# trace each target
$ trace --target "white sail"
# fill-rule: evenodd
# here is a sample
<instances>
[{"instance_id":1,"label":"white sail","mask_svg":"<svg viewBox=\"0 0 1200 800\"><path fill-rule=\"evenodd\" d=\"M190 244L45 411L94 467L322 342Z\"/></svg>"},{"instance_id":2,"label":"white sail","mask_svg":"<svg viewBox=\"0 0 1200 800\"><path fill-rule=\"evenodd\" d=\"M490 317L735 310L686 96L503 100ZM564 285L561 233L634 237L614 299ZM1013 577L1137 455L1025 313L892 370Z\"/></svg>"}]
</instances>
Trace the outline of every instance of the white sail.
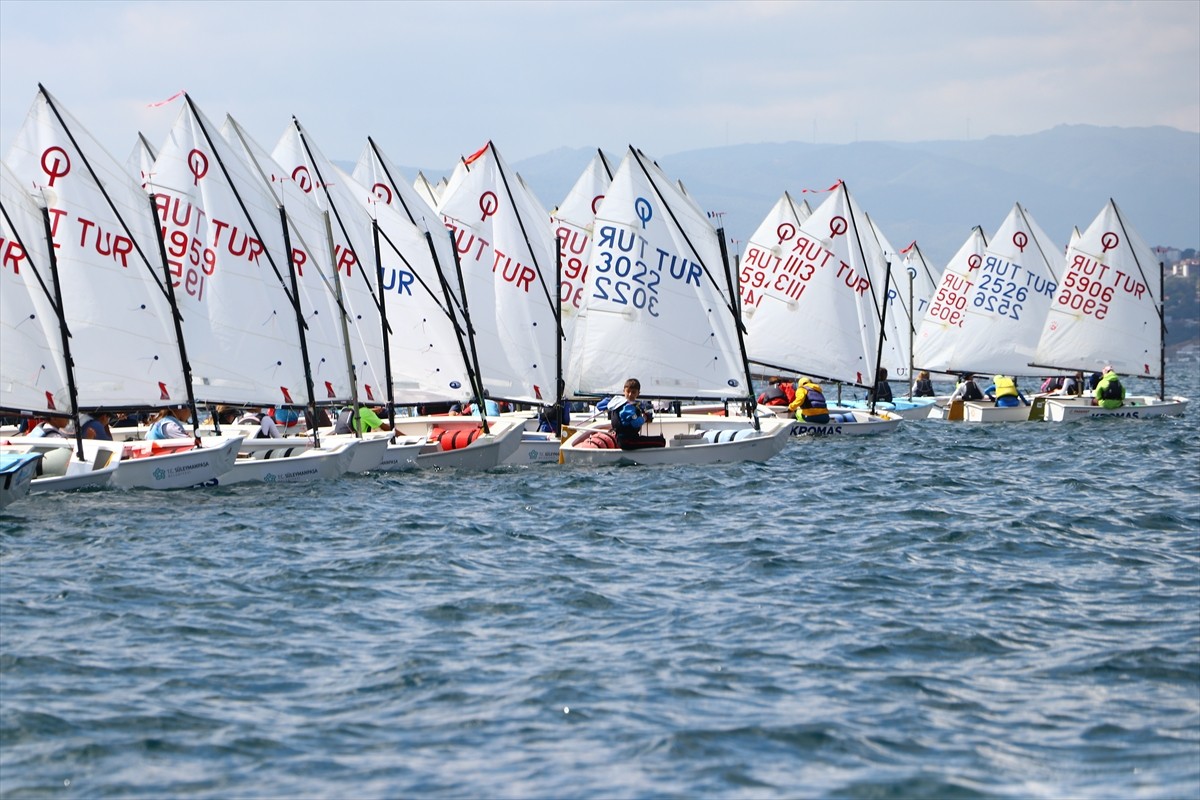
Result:
<instances>
[{"instance_id":1,"label":"white sail","mask_svg":"<svg viewBox=\"0 0 1200 800\"><path fill-rule=\"evenodd\" d=\"M433 269L425 268L427 278L443 311L461 320L462 316L461 290L458 281L452 233L444 225L440 214L427 201L424 193L406 184L400 171L371 138L361 154L352 177L360 184L370 190L374 204L381 203L391 208L403 219L432 241L432 263L422 256L421 263L431 263ZM433 285L438 282L445 282L440 289ZM447 291L450 295L449 300L444 296Z\"/></svg>"},{"instance_id":2,"label":"white sail","mask_svg":"<svg viewBox=\"0 0 1200 800\"><path fill-rule=\"evenodd\" d=\"M1061 271L1062 249L1055 245L1020 204L1016 204L990 240L974 279L968 287L963 317L953 335L953 351L943 363L934 365L921 360L919 367L944 371L971 371L985 374L1028 375L1042 327L1058 284L1057 272Z\"/></svg>"},{"instance_id":3,"label":"white sail","mask_svg":"<svg viewBox=\"0 0 1200 800\"><path fill-rule=\"evenodd\" d=\"M916 368L945 373L956 370L955 352L958 335L965 323L971 295L971 290L978 281L987 245L986 238L981 228L976 226L945 268L918 328L914 344L914 364Z\"/></svg>"},{"instance_id":4,"label":"white sail","mask_svg":"<svg viewBox=\"0 0 1200 800\"><path fill-rule=\"evenodd\" d=\"M370 139L356 167L354 180L369 192L363 198L367 208L375 215L382 232L381 247L385 265L395 261L405 279L394 291L385 292L389 325L392 330L390 354L393 382L401 402L462 401L469 393L469 357L456 330L456 320L464 331L452 241L437 212L406 182L396 166Z\"/></svg>"},{"instance_id":5,"label":"white sail","mask_svg":"<svg viewBox=\"0 0 1200 800\"><path fill-rule=\"evenodd\" d=\"M765 289L780 280L787 281L787 272L781 269L785 259L800 231L800 226L812 213L806 201L798 207L788 192L784 192L749 238L739 263L739 291L743 308L755 308L760 304Z\"/></svg>"},{"instance_id":6,"label":"white sail","mask_svg":"<svg viewBox=\"0 0 1200 800\"><path fill-rule=\"evenodd\" d=\"M187 400L187 390L150 201L125 169L42 88L5 160L25 189L39 191L50 211L65 311L73 337L72 348L81 407L148 406Z\"/></svg>"},{"instance_id":7,"label":"white sail","mask_svg":"<svg viewBox=\"0 0 1200 800\"><path fill-rule=\"evenodd\" d=\"M491 141L455 174L442 196L438 211L453 234L464 280L483 384L493 396L529 403L548 403L556 401L559 337L553 296L555 244L547 212L505 164Z\"/></svg>"},{"instance_id":8,"label":"white sail","mask_svg":"<svg viewBox=\"0 0 1200 800\"><path fill-rule=\"evenodd\" d=\"M595 215L611 183L613 170L602 150L597 152L571 188L562 202L551 214L551 224L558 243L561 265L561 276L559 284L559 301L562 308L564 335L569 343L571 339L574 320L582 305L587 263L589 258Z\"/></svg>"},{"instance_id":9,"label":"white sail","mask_svg":"<svg viewBox=\"0 0 1200 800\"><path fill-rule=\"evenodd\" d=\"M440 280L423 229L379 199L376 192L352 178L325 157L297 121L285 134L274 153L284 166L331 216L334 239L342 255L339 261L342 284L351 299L359 332L356 347L369 353L365 363L355 361L359 372L359 400L376 404L390 397L399 404L463 399L469 386L464 361L450 322L439 302ZM386 319L388 362L384 358L383 319ZM385 383L390 372L392 387ZM376 222L378 226L378 244L376 248Z\"/></svg>"},{"instance_id":10,"label":"white sail","mask_svg":"<svg viewBox=\"0 0 1200 800\"><path fill-rule=\"evenodd\" d=\"M157 154L154 148L143 134L139 133L138 138L126 162L127 170L144 189L148 188L153 172L153 167Z\"/></svg>"},{"instance_id":11,"label":"white sail","mask_svg":"<svg viewBox=\"0 0 1200 800\"><path fill-rule=\"evenodd\" d=\"M868 263L873 263L877 270L880 266L890 268L890 280L886 281L888 287L886 304L880 296L880 304L885 334L879 354L879 365L887 370L889 379L907 381L910 376L910 332L912 325L908 294L908 275L903 268L904 256L892 245L873 218L867 215L872 237L866 245L873 257ZM881 294L885 283L885 275L881 270L872 275L874 285Z\"/></svg>"},{"instance_id":12,"label":"white sail","mask_svg":"<svg viewBox=\"0 0 1200 800\"><path fill-rule=\"evenodd\" d=\"M844 184L839 182L829 197L803 222L794 240L782 248L774 279L759 287L762 298L757 307L745 307L749 359L774 369L806 373L817 377L862 385L872 385L879 327L875 299L873 275L883 271L877 266L869 266L863 255L873 252L862 245L873 236L865 216L857 207Z\"/></svg>"},{"instance_id":13,"label":"white sail","mask_svg":"<svg viewBox=\"0 0 1200 800\"><path fill-rule=\"evenodd\" d=\"M413 188L424 201L432 208L436 208L439 201L437 190L428 180L421 171L413 181Z\"/></svg>"},{"instance_id":14,"label":"white sail","mask_svg":"<svg viewBox=\"0 0 1200 800\"><path fill-rule=\"evenodd\" d=\"M1033 361L1039 365L1092 372L1111 365L1118 373L1149 378L1161 378L1161 289L1159 265L1154 253L1110 199L1086 231L1074 240L1067 253L1065 270L1042 330Z\"/></svg>"},{"instance_id":15,"label":"white sail","mask_svg":"<svg viewBox=\"0 0 1200 800\"><path fill-rule=\"evenodd\" d=\"M324 157L296 120L287 128L272 152L273 158L319 208L330 216L336 274L342 289L343 302L350 317L351 348L354 364L359 403L378 404L387 400L387 369L384 346L384 331L372 225L363 208L367 192ZM392 271L392 289L407 282L407 278Z\"/></svg>"},{"instance_id":16,"label":"white sail","mask_svg":"<svg viewBox=\"0 0 1200 800\"><path fill-rule=\"evenodd\" d=\"M631 148L625 155L596 214L582 308L576 324L567 379L567 395L619 395L626 378L639 378L643 395L650 397L718 398L746 397L750 394L742 351L736 335L733 298L729 297L717 234L705 217L649 159Z\"/></svg>"},{"instance_id":17,"label":"white sail","mask_svg":"<svg viewBox=\"0 0 1200 800\"><path fill-rule=\"evenodd\" d=\"M911 295L911 319L914 333L928 311L931 301L940 281L940 273L933 269L915 240L909 247L900 251L904 257L904 266L911 289L906 285L903 290L906 297Z\"/></svg>"},{"instance_id":18,"label":"white sail","mask_svg":"<svg viewBox=\"0 0 1200 800\"><path fill-rule=\"evenodd\" d=\"M306 353L314 386L313 402L348 402L353 400L350 357L339 305L327 224L324 214L271 157L232 117L227 117L221 131L223 137L261 179L285 213L288 225L288 240L305 330Z\"/></svg>"},{"instance_id":19,"label":"white sail","mask_svg":"<svg viewBox=\"0 0 1200 800\"><path fill-rule=\"evenodd\" d=\"M38 412L55 411L71 413L70 398L58 316L51 298L55 290L43 214L9 169L3 166L0 188L0 340L0 408Z\"/></svg>"},{"instance_id":20,"label":"white sail","mask_svg":"<svg viewBox=\"0 0 1200 800\"><path fill-rule=\"evenodd\" d=\"M191 365L194 395L198 401L262 405L303 404L308 400L305 366L298 338L298 323L291 297L287 253L275 198L257 175L186 95L182 109L155 161L150 186L155 194L169 265L181 277L177 293Z\"/></svg>"}]
</instances>

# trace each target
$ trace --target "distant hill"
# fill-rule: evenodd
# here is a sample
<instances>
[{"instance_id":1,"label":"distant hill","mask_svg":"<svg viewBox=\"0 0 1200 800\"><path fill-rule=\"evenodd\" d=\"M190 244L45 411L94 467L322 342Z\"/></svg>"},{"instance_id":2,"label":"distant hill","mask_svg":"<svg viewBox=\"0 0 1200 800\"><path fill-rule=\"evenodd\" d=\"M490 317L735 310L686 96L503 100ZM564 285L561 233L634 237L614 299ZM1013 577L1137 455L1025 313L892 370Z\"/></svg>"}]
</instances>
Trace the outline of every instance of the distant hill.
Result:
<instances>
[{"instance_id":1,"label":"distant hill","mask_svg":"<svg viewBox=\"0 0 1200 800\"><path fill-rule=\"evenodd\" d=\"M797 142L740 145L670 154L650 153L671 177L679 179L707 210L724 212L727 235L744 242L785 190L816 208L826 194L803 194L802 189L824 189L840 178L897 248L916 240L938 269L952 256L976 224L990 237L1016 201L1025 206L1050 237L1065 248L1073 227L1085 228L1111 196L1151 246L1197 247L1200 243L1200 135L1166 127L1128 128L1064 125L1034 135L990 137L982 140L909 143L878 142L826 145ZM549 210L561 201L596 150L565 148L513 163ZM624 149L604 149L619 160Z\"/></svg>"},{"instance_id":2,"label":"distant hill","mask_svg":"<svg viewBox=\"0 0 1200 800\"><path fill-rule=\"evenodd\" d=\"M1065 249L1074 226L1083 230L1112 197L1149 245L1200 248L1200 135L1166 127L1128 128L1064 125L1037 134L911 143L869 142L835 145L796 142L738 145L670 154L650 153L670 176L681 181L706 210L723 212L727 236L744 242L785 190L816 208L827 195L801 191L826 188L841 178L864 210L872 216L894 246L901 248L916 239L935 269L941 270L977 224L991 237L1016 201L1021 203L1055 242ZM562 201L595 152L595 148L564 148L512 163L549 211ZM1188 291L1169 305L1178 304L1171 340L1195 334L1181 329L1179 320L1200 317ZM451 172L449 168L421 169L433 181ZM605 148L615 167L625 151L623 147ZM419 168L404 169L414 179Z\"/></svg>"}]
</instances>

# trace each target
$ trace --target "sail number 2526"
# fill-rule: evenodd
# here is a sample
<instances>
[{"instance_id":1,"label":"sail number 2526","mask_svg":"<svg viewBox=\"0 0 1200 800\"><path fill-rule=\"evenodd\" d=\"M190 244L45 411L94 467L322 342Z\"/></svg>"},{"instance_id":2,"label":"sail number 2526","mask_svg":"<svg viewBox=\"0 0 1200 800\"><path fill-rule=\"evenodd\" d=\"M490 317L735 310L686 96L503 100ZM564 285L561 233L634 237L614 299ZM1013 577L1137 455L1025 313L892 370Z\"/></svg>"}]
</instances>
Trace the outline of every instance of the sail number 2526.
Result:
<instances>
[{"instance_id":1,"label":"sail number 2526","mask_svg":"<svg viewBox=\"0 0 1200 800\"><path fill-rule=\"evenodd\" d=\"M972 301L973 306L1001 316L1006 316L1014 320L1019 320L1023 302L1027 299L1028 291L1026 287L1019 286L1014 282L996 275L984 274L981 278Z\"/></svg>"}]
</instances>

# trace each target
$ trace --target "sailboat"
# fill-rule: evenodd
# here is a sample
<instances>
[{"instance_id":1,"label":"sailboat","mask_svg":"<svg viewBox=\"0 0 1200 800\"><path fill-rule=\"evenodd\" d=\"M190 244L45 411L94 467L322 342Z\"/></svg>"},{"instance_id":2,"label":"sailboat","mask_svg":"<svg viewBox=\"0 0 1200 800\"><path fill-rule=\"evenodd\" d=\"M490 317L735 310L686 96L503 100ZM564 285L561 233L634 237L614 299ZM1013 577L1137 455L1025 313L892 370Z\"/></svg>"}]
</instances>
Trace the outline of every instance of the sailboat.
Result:
<instances>
[{"instance_id":1,"label":"sailboat","mask_svg":"<svg viewBox=\"0 0 1200 800\"><path fill-rule=\"evenodd\" d=\"M416 398L416 388L397 383L395 376L413 376L412 369L424 370L421 387L429 399L469 395L470 382L460 348L452 336L429 337L436 325L444 331L452 329L440 310L428 317L413 304L427 301L440 281L429 241L421 229L327 159L295 119L273 150L273 157L330 218L339 280L354 326L355 367L359 383L357 403L386 404L398 446L417 447L412 463L421 468L485 469L499 465L520 444L520 422L491 419L398 416L394 414L398 392ZM393 346L406 356L399 363L390 356ZM421 335L396 335L400 325Z\"/></svg>"},{"instance_id":2,"label":"sailboat","mask_svg":"<svg viewBox=\"0 0 1200 800\"><path fill-rule=\"evenodd\" d=\"M932 291L933 282L928 273L914 242L902 251L897 251L870 215L866 215L873 242L867 246L881 254L873 262L876 266L903 265L903 269L891 270L896 280L888 281L889 276L874 275L873 282L879 285L888 284L883 315L884 324L879 355L879 366L887 372L889 382L902 380L911 388L913 375L912 348L914 333L914 306L926 304ZM845 407L857 409L882 409L904 419L918 420L928 418L933 401L928 398L893 396L893 400L873 402L868 400L842 401Z\"/></svg>"},{"instance_id":3,"label":"sailboat","mask_svg":"<svg viewBox=\"0 0 1200 800\"><path fill-rule=\"evenodd\" d=\"M562 274L559 283L559 301L563 308L564 336L570 342L574 319L582 304L587 265L590 252L595 215L612 181L613 169L602 150L598 150L560 204L551 214L551 224L558 243Z\"/></svg>"},{"instance_id":4,"label":"sailboat","mask_svg":"<svg viewBox=\"0 0 1200 800\"><path fill-rule=\"evenodd\" d=\"M107 487L119 464L123 447L111 441L84 440L71 352L71 335L62 308L57 266L49 237L49 212L44 206L39 210L19 186L14 174L4 165L0 193L0 257L5 265L0 271L0 328L4 345L0 352L0 406L20 412L38 411L41 415L69 417L74 427L74 439L54 437L11 437L0 439L0 452L29 453L39 456L37 475L28 487L33 493Z\"/></svg>"},{"instance_id":5,"label":"sailboat","mask_svg":"<svg viewBox=\"0 0 1200 800\"><path fill-rule=\"evenodd\" d=\"M159 213L168 257L177 259L185 275L179 300L192 366L195 397L207 403L255 407L302 406L315 411L314 386L308 348L309 330L299 298L298 278L288 222L271 190L249 161L226 140L185 92L180 113L156 159L149 184ZM238 461L222 482L306 482L335 477L348 469L355 443L347 443L336 449L288 449L246 438Z\"/></svg>"},{"instance_id":6,"label":"sailboat","mask_svg":"<svg viewBox=\"0 0 1200 800\"><path fill-rule=\"evenodd\" d=\"M874 239L866 217L853 200L844 182L833 185L830 196L813 211L786 241L769 227L765 231L769 239L749 241L742 267L750 260L765 274L752 280L758 291L755 305L743 305L748 332L747 345L750 361L771 372L798 374L866 387L873 384L879 355L883 308L890 271ZM792 435L804 436L862 435L895 430L902 418L885 410L832 408L830 423L795 422ZM766 250L768 255L751 257L753 246ZM776 413L787 414L786 406L772 406Z\"/></svg>"},{"instance_id":7,"label":"sailboat","mask_svg":"<svg viewBox=\"0 0 1200 800\"><path fill-rule=\"evenodd\" d=\"M1109 366L1121 376L1159 381L1158 395L1126 396L1123 406L1109 409L1096 405L1091 397L1046 396L1045 420L1062 421L1096 417L1142 418L1184 414L1188 399L1166 396L1162 264L1111 198L1087 229L1073 238L1067 252L1065 270L1042 329L1031 366L1090 373Z\"/></svg>"},{"instance_id":8,"label":"sailboat","mask_svg":"<svg viewBox=\"0 0 1200 800\"><path fill-rule=\"evenodd\" d=\"M1001 374L1015 378L1028 373L1042 325L1059 282L1062 250L1052 242L1024 207L1017 202L980 253L976 251L983 241L982 233L973 232L946 272L918 334L915 361L918 368L938 372L973 373L983 376ZM956 401L945 408L945 418L977 422L1016 421L1040 418L1041 403L1004 408L985 401Z\"/></svg>"},{"instance_id":9,"label":"sailboat","mask_svg":"<svg viewBox=\"0 0 1200 800\"><path fill-rule=\"evenodd\" d=\"M733 400L753 408L754 393L741 332L737 292L726 263L722 232L714 230L703 212L644 154L630 146L597 210L582 304L571 345L566 383L568 396L599 398L620 394L626 378L638 377L645 397L662 400L678 399ZM775 418L658 414L643 432L664 437L667 446L626 451L616 447L608 420L594 420L583 424L560 446L564 464L705 464L768 460L786 444L790 422Z\"/></svg>"},{"instance_id":10,"label":"sailboat","mask_svg":"<svg viewBox=\"0 0 1200 800\"><path fill-rule=\"evenodd\" d=\"M23 187L39 191L51 217L51 235L57 255L62 311L70 327L79 408L120 410L186 404L195 418L196 411L186 350L174 293L183 276L166 263L151 203L134 180L41 85L33 106L5 160ZM213 484L233 466L240 437L202 447L199 438L170 448L151 442L127 444L111 484L124 488L177 488Z\"/></svg>"},{"instance_id":11,"label":"sailboat","mask_svg":"<svg viewBox=\"0 0 1200 800\"><path fill-rule=\"evenodd\" d=\"M493 398L549 409L562 406L563 322L556 277L557 249L548 214L527 186L506 163L492 141L463 161L440 197L438 212L451 232L463 280L464 298L477 352L482 385ZM557 434L538 431L540 414L523 413L519 418L524 430L520 447L505 463L522 464L558 460Z\"/></svg>"},{"instance_id":12,"label":"sailboat","mask_svg":"<svg viewBox=\"0 0 1200 800\"><path fill-rule=\"evenodd\" d=\"M355 396L350 343L344 310L339 303L339 289L333 263L327 219L311 200L258 143L231 117L227 116L221 132L223 136L261 179L260 183L273 194L287 225L286 243L290 251L292 264L291 275L302 326L303 352L310 371L313 392L306 410L305 420L318 418L317 405L347 404ZM355 442L347 473L382 469L389 455L392 433L342 434L323 433L314 427L304 435L285 435L282 442L250 439L243 447L243 452L266 449L281 445L301 453L308 447L337 452L346 443Z\"/></svg>"}]
</instances>

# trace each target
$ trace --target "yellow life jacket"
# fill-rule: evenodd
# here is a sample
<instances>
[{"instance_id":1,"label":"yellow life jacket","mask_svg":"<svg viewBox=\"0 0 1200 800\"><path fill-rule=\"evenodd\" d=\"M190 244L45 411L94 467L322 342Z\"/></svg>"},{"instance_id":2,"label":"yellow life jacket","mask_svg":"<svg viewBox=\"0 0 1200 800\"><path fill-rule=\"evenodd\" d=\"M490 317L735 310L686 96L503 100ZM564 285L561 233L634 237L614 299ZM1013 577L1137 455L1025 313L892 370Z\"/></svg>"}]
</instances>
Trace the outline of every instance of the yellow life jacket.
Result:
<instances>
[{"instance_id":1,"label":"yellow life jacket","mask_svg":"<svg viewBox=\"0 0 1200 800\"><path fill-rule=\"evenodd\" d=\"M1010 377L999 375L994 377L995 397L1018 396L1018 391L1014 380Z\"/></svg>"}]
</instances>

